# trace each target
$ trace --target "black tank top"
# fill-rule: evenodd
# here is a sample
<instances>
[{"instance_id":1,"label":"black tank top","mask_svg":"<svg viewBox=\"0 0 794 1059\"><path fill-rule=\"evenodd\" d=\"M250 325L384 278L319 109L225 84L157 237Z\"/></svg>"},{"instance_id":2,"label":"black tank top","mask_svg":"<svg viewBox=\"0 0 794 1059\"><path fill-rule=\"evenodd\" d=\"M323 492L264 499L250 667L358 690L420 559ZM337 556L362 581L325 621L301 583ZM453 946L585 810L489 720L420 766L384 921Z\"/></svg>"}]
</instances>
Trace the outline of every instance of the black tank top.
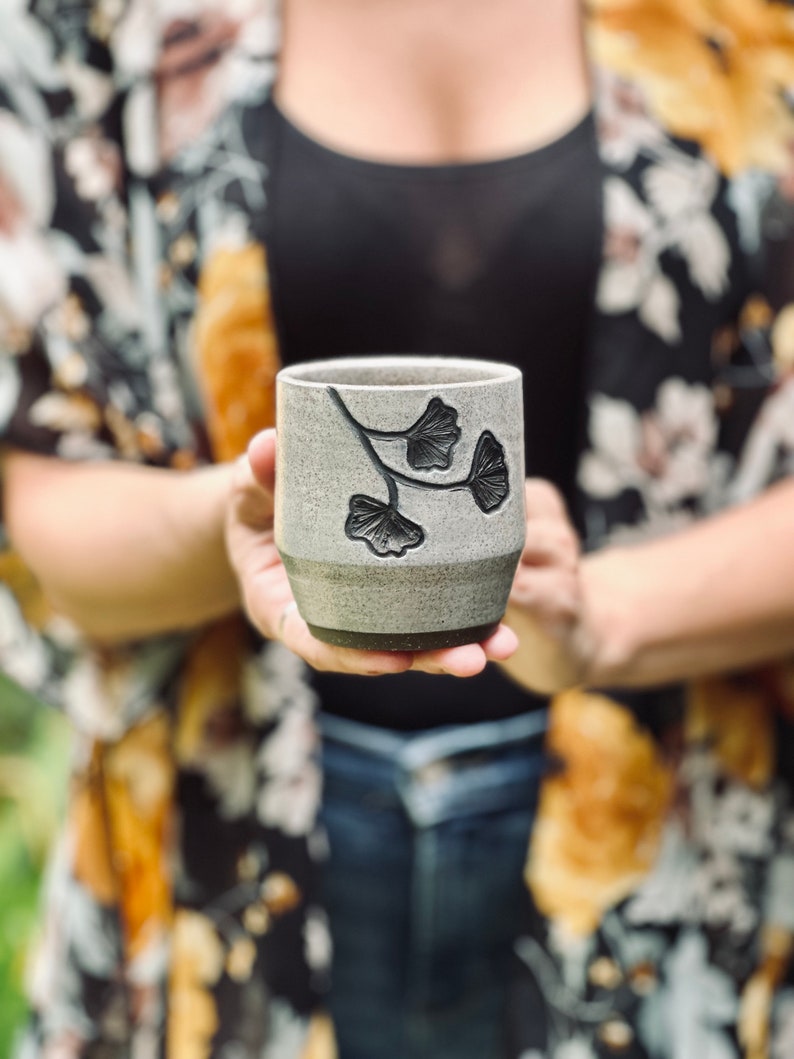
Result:
<instances>
[{"instance_id":1,"label":"black tank top","mask_svg":"<svg viewBox=\"0 0 794 1059\"><path fill-rule=\"evenodd\" d=\"M270 159L268 257L275 318L283 364L333 356L390 353L446 354L507 361L523 369L527 474L549 478L570 498L581 434L584 351L601 247L601 181L593 118L590 114L556 141L522 155L493 161L427 166L380 163L341 154L301 133L270 101L265 114ZM471 680L410 674L376 679L317 673L315 679L325 710L390 728L413 729L515 715L539 702L518 688L493 665L485 673Z\"/></svg>"}]
</instances>

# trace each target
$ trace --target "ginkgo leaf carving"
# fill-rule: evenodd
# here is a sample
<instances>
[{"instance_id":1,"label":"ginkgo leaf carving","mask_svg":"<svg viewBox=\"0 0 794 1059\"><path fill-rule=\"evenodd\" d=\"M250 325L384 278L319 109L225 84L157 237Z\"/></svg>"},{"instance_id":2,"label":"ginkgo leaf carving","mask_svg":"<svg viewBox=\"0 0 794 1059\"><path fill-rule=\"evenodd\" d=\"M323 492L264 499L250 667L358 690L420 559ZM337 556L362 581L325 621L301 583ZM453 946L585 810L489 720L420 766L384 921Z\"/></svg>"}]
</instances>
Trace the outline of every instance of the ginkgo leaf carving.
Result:
<instances>
[{"instance_id":1,"label":"ginkgo leaf carving","mask_svg":"<svg viewBox=\"0 0 794 1059\"><path fill-rule=\"evenodd\" d=\"M345 525L346 534L351 539L364 541L374 553L380 556L392 555L401 558L408 549L415 548L422 544L425 538L421 527L404 516L393 506L363 494L355 494L349 500L349 513Z\"/></svg>"},{"instance_id":2,"label":"ginkgo leaf carving","mask_svg":"<svg viewBox=\"0 0 794 1059\"><path fill-rule=\"evenodd\" d=\"M479 436L467 482L478 508L486 513L495 510L504 502L509 493L508 471L505 460L504 449L491 432L486 430Z\"/></svg>"},{"instance_id":3,"label":"ginkgo leaf carving","mask_svg":"<svg viewBox=\"0 0 794 1059\"><path fill-rule=\"evenodd\" d=\"M452 451L461 436L457 411L437 397L433 397L418 420L405 431L386 431L364 425L357 420L335 388L328 386L329 395L358 438L373 467L384 481L388 495L386 502L364 494L354 494L349 501L349 511L345 523L345 533L350 540L363 541L373 553L381 557L403 557L408 550L420 547L426 541L423 527L407 518L399 509L399 486L436 492L469 490L478 508L486 514L497 510L509 495L509 483L504 448L489 430L483 431L477 442L470 471L466 478L456 480L414 477L385 462L375 446L374 441L406 440L406 459L413 470L448 469L452 461Z\"/></svg>"},{"instance_id":4,"label":"ginkgo leaf carving","mask_svg":"<svg viewBox=\"0 0 794 1059\"><path fill-rule=\"evenodd\" d=\"M461 431L457 423L457 411L437 397L433 397L421 417L404 433L407 443L407 461L414 470L435 468L448 469L451 463L453 449L460 437Z\"/></svg>"}]
</instances>

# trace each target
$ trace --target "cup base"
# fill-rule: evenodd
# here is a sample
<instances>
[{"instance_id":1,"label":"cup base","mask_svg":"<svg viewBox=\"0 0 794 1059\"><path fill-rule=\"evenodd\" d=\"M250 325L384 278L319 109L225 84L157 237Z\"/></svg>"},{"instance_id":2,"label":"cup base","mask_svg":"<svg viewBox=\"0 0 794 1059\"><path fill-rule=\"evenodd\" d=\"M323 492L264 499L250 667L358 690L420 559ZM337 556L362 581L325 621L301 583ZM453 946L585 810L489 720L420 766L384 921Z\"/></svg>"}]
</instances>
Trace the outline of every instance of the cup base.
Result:
<instances>
[{"instance_id":1,"label":"cup base","mask_svg":"<svg viewBox=\"0 0 794 1059\"><path fill-rule=\"evenodd\" d=\"M310 631L317 639L335 646L369 650L406 651L434 650L480 642L494 633L498 627L499 621L457 629L411 633L404 632L390 633L371 633L326 628L307 623Z\"/></svg>"}]
</instances>

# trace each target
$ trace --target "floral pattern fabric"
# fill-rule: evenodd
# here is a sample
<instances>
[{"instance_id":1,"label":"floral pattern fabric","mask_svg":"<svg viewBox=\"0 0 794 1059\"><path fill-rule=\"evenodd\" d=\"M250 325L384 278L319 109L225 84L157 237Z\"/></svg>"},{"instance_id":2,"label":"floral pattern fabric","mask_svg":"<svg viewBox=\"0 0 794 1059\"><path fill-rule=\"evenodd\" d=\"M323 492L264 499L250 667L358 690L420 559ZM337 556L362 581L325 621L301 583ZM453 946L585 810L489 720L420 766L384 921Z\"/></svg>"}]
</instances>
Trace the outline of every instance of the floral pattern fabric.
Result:
<instances>
[{"instance_id":1,"label":"floral pattern fabric","mask_svg":"<svg viewBox=\"0 0 794 1059\"><path fill-rule=\"evenodd\" d=\"M11 0L0 14L0 431L11 444L71 459L121 459L180 469L239 455L252 432L271 422L278 352L267 281L268 159L258 117L276 74L280 25L274 0ZM320 789L311 693L301 663L277 644L263 644L237 616L199 631L98 653L46 605L16 555L0 552L0 664L14 678L61 704L75 723L76 746L67 820L53 863L42 941L31 978L33 1021L20 1049L24 1058L275 1059L333 1053L330 1027L311 1018L323 994L330 958L327 924L315 897L313 867L324 851L315 818ZM577 520L589 547L673 531L794 471L794 288L765 300L756 269L769 201L794 199L794 122L788 105L794 78L794 12L771 0L592 0L588 29L603 174L604 251L591 325ZM757 673L642 694L567 692L552 703L549 749L561 764L545 781L528 861L526 920L517 926L518 977L511 1035L519 1059L739 1059L784 1059L794 1050L794 805L794 669L782 663Z\"/></svg>"}]
</instances>

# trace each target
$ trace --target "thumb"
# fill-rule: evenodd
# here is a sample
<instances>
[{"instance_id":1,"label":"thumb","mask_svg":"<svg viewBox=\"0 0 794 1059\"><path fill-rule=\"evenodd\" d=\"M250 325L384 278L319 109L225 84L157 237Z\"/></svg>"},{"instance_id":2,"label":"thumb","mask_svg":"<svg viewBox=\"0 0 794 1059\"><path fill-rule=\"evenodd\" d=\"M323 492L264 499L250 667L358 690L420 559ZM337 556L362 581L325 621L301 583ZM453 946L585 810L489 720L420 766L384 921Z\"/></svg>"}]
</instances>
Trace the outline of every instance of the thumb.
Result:
<instances>
[{"instance_id":1,"label":"thumb","mask_svg":"<svg viewBox=\"0 0 794 1059\"><path fill-rule=\"evenodd\" d=\"M261 432L254 436L248 445L247 454L250 467L255 479L260 486L270 493L274 491L275 484L276 432L272 428Z\"/></svg>"}]
</instances>

